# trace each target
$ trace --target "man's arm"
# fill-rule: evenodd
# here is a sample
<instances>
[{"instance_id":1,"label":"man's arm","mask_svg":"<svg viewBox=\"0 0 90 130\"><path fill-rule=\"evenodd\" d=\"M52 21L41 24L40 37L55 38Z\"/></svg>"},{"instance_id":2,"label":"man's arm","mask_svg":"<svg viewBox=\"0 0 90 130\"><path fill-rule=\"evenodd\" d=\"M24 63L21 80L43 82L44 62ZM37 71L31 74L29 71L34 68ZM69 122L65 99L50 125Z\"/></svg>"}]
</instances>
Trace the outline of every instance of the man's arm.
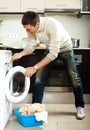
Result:
<instances>
[{"instance_id":1,"label":"man's arm","mask_svg":"<svg viewBox=\"0 0 90 130\"><path fill-rule=\"evenodd\" d=\"M17 60L23 57L23 56L31 54L30 53L30 51L26 49L24 49L24 50L18 53L15 53L11 58L12 61Z\"/></svg>"},{"instance_id":2,"label":"man's arm","mask_svg":"<svg viewBox=\"0 0 90 130\"><path fill-rule=\"evenodd\" d=\"M35 65L37 68L38 69L40 69L48 64L52 61L47 55L46 57L45 57L39 62Z\"/></svg>"},{"instance_id":3,"label":"man's arm","mask_svg":"<svg viewBox=\"0 0 90 130\"><path fill-rule=\"evenodd\" d=\"M35 65L31 67L27 67L25 72L25 76L29 76L30 77L35 73L36 73L37 70L40 69L48 64L52 61L47 55L45 58L44 58L39 62Z\"/></svg>"}]
</instances>

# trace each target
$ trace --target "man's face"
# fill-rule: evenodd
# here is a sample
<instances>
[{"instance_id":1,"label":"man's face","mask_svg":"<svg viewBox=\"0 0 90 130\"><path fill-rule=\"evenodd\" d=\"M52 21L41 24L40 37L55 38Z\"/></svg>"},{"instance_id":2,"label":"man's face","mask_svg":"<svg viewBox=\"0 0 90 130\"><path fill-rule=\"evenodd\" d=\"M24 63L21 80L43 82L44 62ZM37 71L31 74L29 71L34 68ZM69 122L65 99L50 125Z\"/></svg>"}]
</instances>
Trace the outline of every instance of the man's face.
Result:
<instances>
[{"instance_id":1,"label":"man's face","mask_svg":"<svg viewBox=\"0 0 90 130\"><path fill-rule=\"evenodd\" d=\"M23 25L23 26L26 30L26 32L34 33L37 32L37 31L39 27L39 23L38 22L35 26L29 25L31 24Z\"/></svg>"}]
</instances>

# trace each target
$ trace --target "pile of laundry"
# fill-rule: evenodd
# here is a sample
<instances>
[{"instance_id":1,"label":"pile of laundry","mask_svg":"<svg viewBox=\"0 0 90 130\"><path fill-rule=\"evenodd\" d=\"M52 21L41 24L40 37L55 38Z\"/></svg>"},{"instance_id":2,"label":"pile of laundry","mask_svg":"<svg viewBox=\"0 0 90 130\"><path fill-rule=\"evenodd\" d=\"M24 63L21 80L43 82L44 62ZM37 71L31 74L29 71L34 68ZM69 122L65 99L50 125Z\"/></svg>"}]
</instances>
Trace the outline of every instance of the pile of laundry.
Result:
<instances>
[{"instance_id":1,"label":"pile of laundry","mask_svg":"<svg viewBox=\"0 0 90 130\"><path fill-rule=\"evenodd\" d=\"M21 107L19 110L20 113L25 115L34 114L37 120L40 121L41 120L45 122L43 123L47 123L48 112L45 110L45 105L43 104L38 103L34 103L32 104L25 104L25 106Z\"/></svg>"},{"instance_id":2,"label":"pile of laundry","mask_svg":"<svg viewBox=\"0 0 90 130\"><path fill-rule=\"evenodd\" d=\"M20 113L23 114L28 114L26 115L30 114L33 114L37 112L40 112L45 110L45 105L43 104L37 103L33 103L35 104L25 104L25 106L21 107L19 110Z\"/></svg>"}]
</instances>

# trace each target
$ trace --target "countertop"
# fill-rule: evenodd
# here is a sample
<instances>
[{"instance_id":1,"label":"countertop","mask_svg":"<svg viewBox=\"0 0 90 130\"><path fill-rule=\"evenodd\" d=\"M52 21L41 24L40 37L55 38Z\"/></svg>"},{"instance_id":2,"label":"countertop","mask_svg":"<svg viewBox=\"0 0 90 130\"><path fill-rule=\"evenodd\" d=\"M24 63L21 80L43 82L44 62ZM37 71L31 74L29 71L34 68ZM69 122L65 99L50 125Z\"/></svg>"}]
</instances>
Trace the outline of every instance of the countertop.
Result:
<instances>
[{"instance_id":1,"label":"countertop","mask_svg":"<svg viewBox=\"0 0 90 130\"><path fill-rule=\"evenodd\" d=\"M86 47L87 48L83 47L78 47L80 48L72 48L75 50L90 50L90 48Z\"/></svg>"},{"instance_id":2,"label":"countertop","mask_svg":"<svg viewBox=\"0 0 90 130\"><path fill-rule=\"evenodd\" d=\"M0 45L0 49L5 49L9 48L18 49L23 49L25 48L20 46L16 46L12 47L14 46L11 46L7 45L9 46L5 45ZM90 48L88 47L81 47L77 48L73 48L73 50L90 50ZM40 46L42 47L38 47L35 49L45 49L45 46ZM41 45L42 45L42 44L41 43Z\"/></svg>"}]
</instances>

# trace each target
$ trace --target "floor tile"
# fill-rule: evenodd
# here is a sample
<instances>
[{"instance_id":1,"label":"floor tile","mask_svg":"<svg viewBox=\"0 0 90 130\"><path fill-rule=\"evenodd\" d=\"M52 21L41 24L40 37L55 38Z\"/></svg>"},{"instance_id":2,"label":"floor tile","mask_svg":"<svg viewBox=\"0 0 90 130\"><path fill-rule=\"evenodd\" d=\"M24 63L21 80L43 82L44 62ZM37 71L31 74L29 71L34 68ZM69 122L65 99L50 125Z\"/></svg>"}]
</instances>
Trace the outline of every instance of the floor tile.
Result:
<instances>
[{"instance_id":1,"label":"floor tile","mask_svg":"<svg viewBox=\"0 0 90 130\"><path fill-rule=\"evenodd\" d=\"M68 129L75 130L80 130L78 129L85 130L90 130L90 104L86 104L85 107L85 111L86 115L85 119L81 120L77 120L75 116L76 112L76 108L75 108L74 104L45 104L46 108L46 109L48 112L48 123L41 126L35 127L30 127L26 128L20 125L18 121L17 120L16 116L15 116L13 112L12 115L7 125L4 130L13 130L11 129L17 130L21 130L19 129L24 130L70 130ZM15 107L20 107L24 105L25 104L19 104L17 105L13 106Z\"/></svg>"},{"instance_id":2,"label":"floor tile","mask_svg":"<svg viewBox=\"0 0 90 130\"><path fill-rule=\"evenodd\" d=\"M90 124L88 123L89 124L84 123L86 124L78 123L60 123L62 124L58 124L58 130L80 130L78 129L83 130L90 130Z\"/></svg>"}]
</instances>

